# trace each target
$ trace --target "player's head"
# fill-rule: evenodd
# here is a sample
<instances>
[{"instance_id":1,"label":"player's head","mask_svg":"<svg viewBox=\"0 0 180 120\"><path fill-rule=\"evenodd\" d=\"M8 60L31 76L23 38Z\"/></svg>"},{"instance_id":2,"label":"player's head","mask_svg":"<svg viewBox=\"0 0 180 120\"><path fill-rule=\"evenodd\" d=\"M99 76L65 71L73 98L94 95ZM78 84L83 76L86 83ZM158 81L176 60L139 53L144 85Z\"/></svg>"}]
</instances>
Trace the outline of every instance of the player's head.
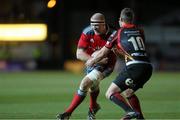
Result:
<instances>
[{"instance_id":1,"label":"player's head","mask_svg":"<svg viewBox=\"0 0 180 120\"><path fill-rule=\"evenodd\" d=\"M119 25L122 26L123 23L129 23L130 24L134 22L134 13L132 9L130 8L125 8L121 10L119 21Z\"/></svg>"},{"instance_id":2,"label":"player's head","mask_svg":"<svg viewBox=\"0 0 180 120\"><path fill-rule=\"evenodd\" d=\"M94 13L90 19L90 22L91 26L95 33L96 34L102 34L106 32L106 31L105 16L103 14L99 13L95 13L95 15Z\"/></svg>"}]
</instances>

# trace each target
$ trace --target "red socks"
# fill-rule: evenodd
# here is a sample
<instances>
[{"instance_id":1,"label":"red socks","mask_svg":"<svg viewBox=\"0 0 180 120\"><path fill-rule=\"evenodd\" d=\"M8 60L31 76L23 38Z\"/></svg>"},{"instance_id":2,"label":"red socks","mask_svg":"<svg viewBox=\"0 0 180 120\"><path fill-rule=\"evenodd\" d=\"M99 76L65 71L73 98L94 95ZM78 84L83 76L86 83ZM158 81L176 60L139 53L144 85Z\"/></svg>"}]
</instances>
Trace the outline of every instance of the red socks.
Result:
<instances>
[{"instance_id":1,"label":"red socks","mask_svg":"<svg viewBox=\"0 0 180 120\"><path fill-rule=\"evenodd\" d=\"M140 113L140 116L142 120L144 118L141 110L140 103L138 98L134 93L134 95L128 98L128 101L133 109L138 112Z\"/></svg>"},{"instance_id":2,"label":"red socks","mask_svg":"<svg viewBox=\"0 0 180 120\"><path fill-rule=\"evenodd\" d=\"M69 107L67 108L66 112L71 113L81 104L85 97L85 94L81 95L77 93L75 93L74 97ZM99 90L95 91L90 93L90 109L96 108L97 106L97 98L99 94Z\"/></svg>"},{"instance_id":3,"label":"red socks","mask_svg":"<svg viewBox=\"0 0 180 120\"><path fill-rule=\"evenodd\" d=\"M112 94L110 98L110 100L122 108L123 108L124 111L129 112L134 111L132 109L126 101L123 96L121 96L119 92L115 92L117 93Z\"/></svg>"},{"instance_id":4,"label":"red socks","mask_svg":"<svg viewBox=\"0 0 180 120\"><path fill-rule=\"evenodd\" d=\"M79 106L82 102L84 100L85 96L82 96L76 93L75 93L74 97L70 105L66 111L66 112L71 113L75 110L77 106Z\"/></svg>"},{"instance_id":5,"label":"red socks","mask_svg":"<svg viewBox=\"0 0 180 120\"><path fill-rule=\"evenodd\" d=\"M98 90L91 92L90 93L90 109L96 108L97 106L97 97L98 97L100 90L99 92L99 88Z\"/></svg>"}]
</instances>

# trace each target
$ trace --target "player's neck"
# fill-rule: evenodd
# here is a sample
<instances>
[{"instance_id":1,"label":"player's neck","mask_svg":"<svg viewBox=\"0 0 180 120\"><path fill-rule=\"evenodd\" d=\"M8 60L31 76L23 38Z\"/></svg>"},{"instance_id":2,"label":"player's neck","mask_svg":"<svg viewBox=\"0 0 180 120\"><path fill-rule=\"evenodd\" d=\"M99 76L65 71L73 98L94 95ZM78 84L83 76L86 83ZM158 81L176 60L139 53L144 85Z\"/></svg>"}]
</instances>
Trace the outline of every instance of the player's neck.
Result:
<instances>
[{"instance_id":1,"label":"player's neck","mask_svg":"<svg viewBox=\"0 0 180 120\"><path fill-rule=\"evenodd\" d=\"M127 23L123 22L121 23L122 25L120 26L128 28L129 27L133 27L135 25L132 23Z\"/></svg>"}]
</instances>

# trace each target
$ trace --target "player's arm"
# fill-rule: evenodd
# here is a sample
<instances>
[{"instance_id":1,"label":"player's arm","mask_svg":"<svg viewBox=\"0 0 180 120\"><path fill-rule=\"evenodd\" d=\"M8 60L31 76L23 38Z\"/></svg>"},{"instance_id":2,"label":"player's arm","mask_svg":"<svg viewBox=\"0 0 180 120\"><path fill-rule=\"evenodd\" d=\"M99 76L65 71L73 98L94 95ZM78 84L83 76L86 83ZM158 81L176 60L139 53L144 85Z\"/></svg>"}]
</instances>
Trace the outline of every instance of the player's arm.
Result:
<instances>
[{"instance_id":1,"label":"player's arm","mask_svg":"<svg viewBox=\"0 0 180 120\"><path fill-rule=\"evenodd\" d=\"M86 66L92 66L100 61L104 58L106 58L111 51L111 50L113 47L116 41L117 37L117 31L114 31L109 38L105 46L102 48L101 49L97 55L98 56L96 56L91 59L90 59L86 62Z\"/></svg>"},{"instance_id":2,"label":"player's arm","mask_svg":"<svg viewBox=\"0 0 180 120\"><path fill-rule=\"evenodd\" d=\"M90 59L86 62L86 66L92 66L100 61L104 58L106 58L108 54L108 53L112 50L104 46L98 53L96 56Z\"/></svg>"},{"instance_id":3,"label":"player's arm","mask_svg":"<svg viewBox=\"0 0 180 120\"><path fill-rule=\"evenodd\" d=\"M82 61L86 61L90 58L92 57L88 54L86 52L83 48L77 48L76 55L77 59Z\"/></svg>"},{"instance_id":4,"label":"player's arm","mask_svg":"<svg viewBox=\"0 0 180 120\"><path fill-rule=\"evenodd\" d=\"M106 68L103 72L103 76L106 77L110 75L113 71L116 63L116 56L112 51L111 49L111 53L108 54L108 59L109 57L108 63L109 63L107 68L106 66Z\"/></svg>"},{"instance_id":5,"label":"player's arm","mask_svg":"<svg viewBox=\"0 0 180 120\"><path fill-rule=\"evenodd\" d=\"M82 33L78 42L78 46L76 52L76 57L77 59L82 61L86 61L91 57L86 51L87 47L88 49L89 44L88 40L89 42L89 38L86 34Z\"/></svg>"}]
</instances>

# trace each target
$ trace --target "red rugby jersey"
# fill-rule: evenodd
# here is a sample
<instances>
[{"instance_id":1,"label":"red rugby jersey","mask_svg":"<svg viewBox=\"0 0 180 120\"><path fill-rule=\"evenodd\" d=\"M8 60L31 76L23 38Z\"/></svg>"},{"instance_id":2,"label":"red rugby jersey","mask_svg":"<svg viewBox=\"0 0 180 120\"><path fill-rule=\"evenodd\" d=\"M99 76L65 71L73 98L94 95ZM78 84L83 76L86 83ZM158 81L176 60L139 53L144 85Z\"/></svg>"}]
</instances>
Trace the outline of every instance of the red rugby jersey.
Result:
<instances>
[{"instance_id":1,"label":"red rugby jersey","mask_svg":"<svg viewBox=\"0 0 180 120\"><path fill-rule=\"evenodd\" d=\"M107 41L110 36L115 30L111 28L107 25L108 31L107 30L106 34L102 35L96 35L91 27L92 26L89 26L84 29L78 42L78 48L82 48L83 49L90 55L95 51L101 49L104 45L105 47L105 45ZM108 66L114 66L114 65L116 61L116 57L114 53L112 52L108 55L109 57Z\"/></svg>"},{"instance_id":2,"label":"red rugby jersey","mask_svg":"<svg viewBox=\"0 0 180 120\"><path fill-rule=\"evenodd\" d=\"M78 42L78 48L82 48L86 50L86 52L90 55L95 51L100 49L106 44L107 40L114 30L109 28L108 26L108 30L106 34L102 35L96 35L91 27L92 26L89 26L84 29Z\"/></svg>"}]
</instances>

